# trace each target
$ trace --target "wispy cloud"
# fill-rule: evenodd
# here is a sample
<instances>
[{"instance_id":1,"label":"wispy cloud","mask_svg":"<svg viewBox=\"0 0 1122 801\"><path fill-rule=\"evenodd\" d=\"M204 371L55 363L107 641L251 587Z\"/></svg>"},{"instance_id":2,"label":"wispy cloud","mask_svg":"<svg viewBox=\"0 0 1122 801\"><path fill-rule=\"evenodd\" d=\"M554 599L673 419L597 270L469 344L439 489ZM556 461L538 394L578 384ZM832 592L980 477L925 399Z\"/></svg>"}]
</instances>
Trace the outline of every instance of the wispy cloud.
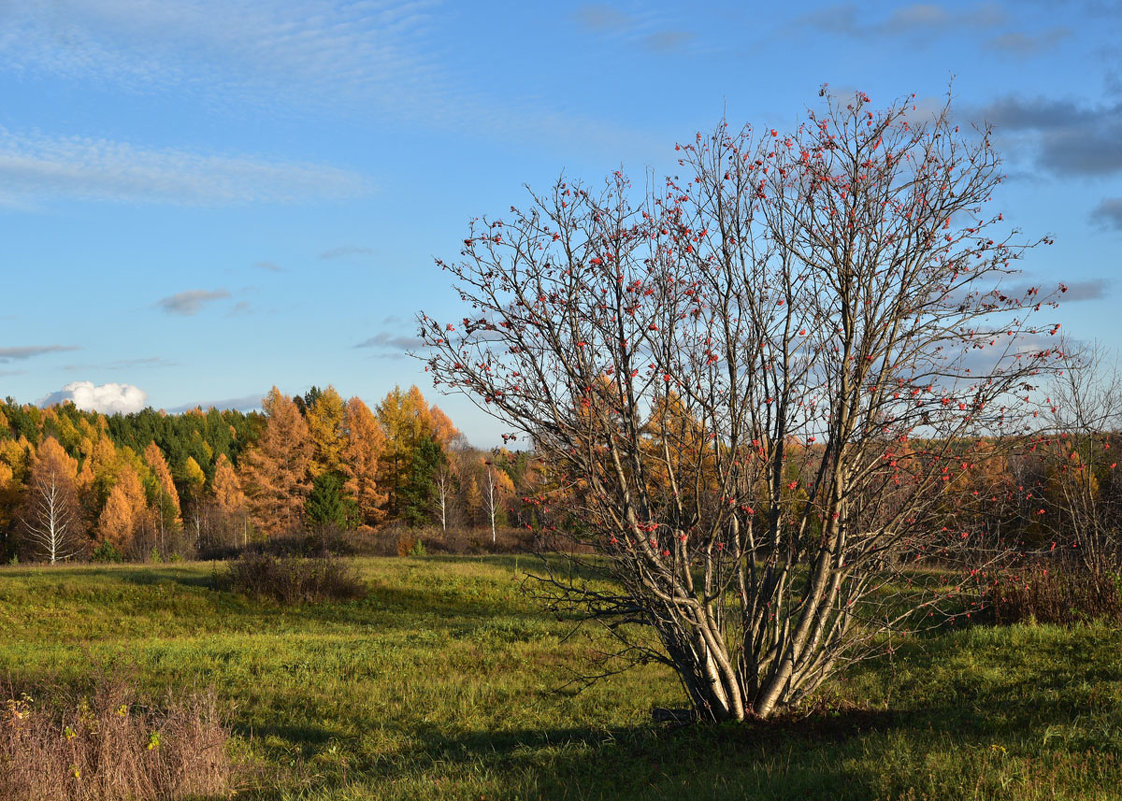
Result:
<instances>
[{"instance_id":1,"label":"wispy cloud","mask_svg":"<svg viewBox=\"0 0 1122 801\"><path fill-rule=\"evenodd\" d=\"M1072 30L1066 27L1058 26L1034 35L1021 32L1010 32L998 35L988 41L985 46L993 50L1024 58L1035 56L1054 48L1072 35Z\"/></svg>"},{"instance_id":2,"label":"wispy cloud","mask_svg":"<svg viewBox=\"0 0 1122 801\"><path fill-rule=\"evenodd\" d=\"M155 149L101 139L15 134L0 127L0 205L33 206L57 198L135 203L163 203L205 206L357 196L369 190L365 181L357 174L331 166L267 161L250 157L209 155L177 149Z\"/></svg>"},{"instance_id":3,"label":"wispy cloud","mask_svg":"<svg viewBox=\"0 0 1122 801\"><path fill-rule=\"evenodd\" d=\"M1104 227L1116 230L1122 230L1122 197L1105 198L1093 211L1091 215L1092 221Z\"/></svg>"},{"instance_id":4,"label":"wispy cloud","mask_svg":"<svg viewBox=\"0 0 1122 801\"><path fill-rule=\"evenodd\" d=\"M373 253L373 249L364 246L352 245L344 245L323 251L319 254L319 258L323 260L331 260L344 258L354 256L369 255Z\"/></svg>"},{"instance_id":5,"label":"wispy cloud","mask_svg":"<svg viewBox=\"0 0 1122 801\"><path fill-rule=\"evenodd\" d=\"M419 337L413 336L406 336L383 331L353 347L358 348L374 348L404 352L419 348L423 343Z\"/></svg>"},{"instance_id":6,"label":"wispy cloud","mask_svg":"<svg viewBox=\"0 0 1122 801\"><path fill-rule=\"evenodd\" d=\"M284 272L283 268L271 261L259 261L253 264L255 268L270 272Z\"/></svg>"},{"instance_id":7,"label":"wispy cloud","mask_svg":"<svg viewBox=\"0 0 1122 801\"><path fill-rule=\"evenodd\" d=\"M107 82L141 91L170 89L221 93L248 99L264 95L339 96L376 93L402 98L431 71L424 48L426 24L436 3L419 0L362 0L340 3L329 0L180 0L176 2L128 2L124 0L53 0L49 3L6 3L4 33L0 35L0 54L12 70Z\"/></svg>"},{"instance_id":8,"label":"wispy cloud","mask_svg":"<svg viewBox=\"0 0 1122 801\"><path fill-rule=\"evenodd\" d=\"M159 356L118 360L106 363L92 364L66 364L63 369L70 371L109 370L114 370L140 368L155 368L176 366L176 362L166 360Z\"/></svg>"},{"instance_id":9,"label":"wispy cloud","mask_svg":"<svg viewBox=\"0 0 1122 801\"><path fill-rule=\"evenodd\" d=\"M449 16L442 0L238 0L179 0L175 2L112 0L61 0L15 3L0 1L0 74L47 75L97 87L202 100L205 104L242 109L255 106L317 114L324 110L378 114L446 130L455 129L504 141L523 141L552 146L578 137L607 152L651 146L644 133L554 107L536 98L495 94L462 75L441 27ZM204 175L176 193L140 180L143 198L205 203L245 198L269 200L279 183L281 199L316 196L355 192L356 176L313 165L277 165L236 158L229 165L205 165ZM656 22L650 14L631 19L625 35L647 48L681 47L692 34ZM123 189L111 177L131 175L109 168L91 189L82 181L80 196L117 197ZM239 165L244 161L252 168L280 169L283 174L260 185L261 176L247 189ZM67 153L58 172L66 184L73 161L86 162ZM46 180L56 171L33 167L37 183ZM193 155L171 152L156 155L191 161ZM0 204L20 205L17 201L0 195ZM126 198L136 194L131 180L127 182ZM66 139L55 144L70 150L74 144ZM229 187L231 170L241 179ZM118 166L128 167L132 159L122 158ZM79 142L79 150L90 150L90 143Z\"/></svg>"},{"instance_id":10,"label":"wispy cloud","mask_svg":"<svg viewBox=\"0 0 1122 801\"><path fill-rule=\"evenodd\" d=\"M1061 295L1061 300L1067 303L1102 299L1108 297L1111 283L1108 279L1093 279L1084 281L1076 281L1067 286L1067 291Z\"/></svg>"},{"instance_id":11,"label":"wispy cloud","mask_svg":"<svg viewBox=\"0 0 1122 801\"><path fill-rule=\"evenodd\" d=\"M921 40L928 40L956 30L980 30L1001 25L1006 21L1006 14L996 3L981 3L967 9L952 8L938 3L914 3L897 7L887 16L876 16L865 6L844 3L828 6L801 17L795 24L799 27L811 26L830 34L860 39L878 37L906 37Z\"/></svg>"},{"instance_id":12,"label":"wispy cloud","mask_svg":"<svg viewBox=\"0 0 1122 801\"><path fill-rule=\"evenodd\" d=\"M1046 280L1041 280L1034 283L1024 282L1008 288L1003 291L1010 297L1026 297L1029 290L1036 287L1044 294L1064 304L1085 301L1100 300L1106 298L1110 293L1112 282L1104 278L1075 281L1059 283L1050 277Z\"/></svg>"},{"instance_id":13,"label":"wispy cloud","mask_svg":"<svg viewBox=\"0 0 1122 801\"><path fill-rule=\"evenodd\" d=\"M655 12L636 14L622 11L618 7L603 3L582 4L571 16L580 28L594 35L636 43L646 49L664 53L684 49L695 41L696 35L691 31L672 26Z\"/></svg>"},{"instance_id":14,"label":"wispy cloud","mask_svg":"<svg viewBox=\"0 0 1122 801\"><path fill-rule=\"evenodd\" d=\"M229 292L225 288L215 290L189 290L165 297L157 301L155 305L170 314L175 314L185 316L192 316L202 310L205 305L214 301L231 297Z\"/></svg>"},{"instance_id":15,"label":"wispy cloud","mask_svg":"<svg viewBox=\"0 0 1122 801\"><path fill-rule=\"evenodd\" d=\"M203 401L187 403L167 410L172 413L180 413L199 408L206 410L212 408L221 409L231 409L241 411L251 411L261 408L263 397L261 393L257 393L240 397L213 401Z\"/></svg>"},{"instance_id":16,"label":"wispy cloud","mask_svg":"<svg viewBox=\"0 0 1122 801\"><path fill-rule=\"evenodd\" d=\"M80 350L79 346L55 344L51 345L43 345L0 348L0 363L9 363L13 361L27 359L50 353Z\"/></svg>"}]
</instances>

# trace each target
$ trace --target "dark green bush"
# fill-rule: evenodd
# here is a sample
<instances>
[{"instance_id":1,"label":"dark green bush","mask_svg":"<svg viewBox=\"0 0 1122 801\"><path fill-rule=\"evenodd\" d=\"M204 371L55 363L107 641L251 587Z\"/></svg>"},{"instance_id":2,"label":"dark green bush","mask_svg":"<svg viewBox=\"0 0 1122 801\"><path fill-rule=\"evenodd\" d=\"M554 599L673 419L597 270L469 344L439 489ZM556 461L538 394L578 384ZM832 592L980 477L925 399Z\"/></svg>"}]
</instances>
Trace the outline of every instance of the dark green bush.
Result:
<instances>
[{"instance_id":1,"label":"dark green bush","mask_svg":"<svg viewBox=\"0 0 1122 801\"><path fill-rule=\"evenodd\" d=\"M104 541L97 546L93 551L91 555L91 560L95 562L108 563L121 563L125 561L124 555L110 542Z\"/></svg>"}]
</instances>

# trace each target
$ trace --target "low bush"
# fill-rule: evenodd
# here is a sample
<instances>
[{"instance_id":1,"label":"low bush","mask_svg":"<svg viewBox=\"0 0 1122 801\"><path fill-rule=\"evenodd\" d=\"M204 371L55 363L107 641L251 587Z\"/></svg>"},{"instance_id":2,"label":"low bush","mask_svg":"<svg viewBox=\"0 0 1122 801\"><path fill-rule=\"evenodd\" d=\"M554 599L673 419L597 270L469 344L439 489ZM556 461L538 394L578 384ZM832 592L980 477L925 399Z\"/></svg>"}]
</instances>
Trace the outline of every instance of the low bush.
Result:
<instances>
[{"instance_id":1,"label":"low bush","mask_svg":"<svg viewBox=\"0 0 1122 801\"><path fill-rule=\"evenodd\" d=\"M1064 625L1099 620L1122 621L1122 595L1119 590L1120 577L1105 572L1093 573L1075 566L1063 566L1039 562L1019 567L994 580L985 590L984 601L990 621L999 625L1027 622Z\"/></svg>"},{"instance_id":2,"label":"low bush","mask_svg":"<svg viewBox=\"0 0 1122 801\"><path fill-rule=\"evenodd\" d=\"M140 703L130 682L119 674L101 678L91 694L72 696L57 692L45 700L12 690L0 696L7 699L0 713L0 797L8 801L147 801L226 796L232 794L232 764L226 748L231 733L220 716L214 690L169 697L159 709Z\"/></svg>"},{"instance_id":3,"label":"low bush","mask_svg":"<svg viewBox=\"0 0 1122 801\"><path fill-rule=\"evenodd\" d=\"M309 558L293 556L277 556L267 553L244 552L238 559L231 562L223 579L233 591L252 596L270 598L285 604L308 602L355 600L366 596L367 588L352 565L340 558L328 555Z\"/></svg>"}]
</instances>

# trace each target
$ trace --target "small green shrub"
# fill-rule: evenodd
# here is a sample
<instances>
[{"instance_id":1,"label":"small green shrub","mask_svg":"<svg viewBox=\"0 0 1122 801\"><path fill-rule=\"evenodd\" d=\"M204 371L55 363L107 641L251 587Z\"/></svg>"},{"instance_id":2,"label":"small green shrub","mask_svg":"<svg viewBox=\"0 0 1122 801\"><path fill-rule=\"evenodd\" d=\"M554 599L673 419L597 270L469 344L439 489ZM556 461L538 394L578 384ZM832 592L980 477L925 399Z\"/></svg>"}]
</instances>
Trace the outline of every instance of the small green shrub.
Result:
<instances>
[{"instance_id":1,"label":"small green shrub","mask_svg":"<svg viewBox=\"0 0 1122 801\"><path fill-rule=\"evenodd\" d=\"M93 551L91 555L91 560L95 562L110 563L121 563L125 561L124 555L110 542L104 541L97 546Z\"/></svg>"},{"instance_id":2,"label":"small green shrub","mask_svg":"<svg viewBox=\"0 0 1122 801\"><path fill-rule=\"evenodd\" d=\"M237 559L231 562L224 580L233 591L252 596L270 598L285 604L309 602L354 600L366 597L367 588L352 565L340 558L328 555L310 558L290 556L276 556L266 553L245 552Z\"/></svg>"}]
</instances>

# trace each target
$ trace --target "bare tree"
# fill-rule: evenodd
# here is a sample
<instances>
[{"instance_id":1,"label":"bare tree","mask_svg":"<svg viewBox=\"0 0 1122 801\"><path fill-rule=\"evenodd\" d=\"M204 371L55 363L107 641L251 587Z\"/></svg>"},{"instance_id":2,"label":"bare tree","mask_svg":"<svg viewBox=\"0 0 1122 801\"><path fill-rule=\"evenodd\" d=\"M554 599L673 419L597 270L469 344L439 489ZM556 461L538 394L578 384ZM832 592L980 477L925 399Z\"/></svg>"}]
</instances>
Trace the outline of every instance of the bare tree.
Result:
<instances>
[{"instance_id":1,"label":"bare tree","mask_svg":"<svg viewBox=\"0 0 1122 801\"><path fill-rule=\"evenodd\" d=\"M454 488L454 475L452 467L448 461L437 468L434 475L435 497L443 535L447 536L449 509Z\"/></svg>"},{"instance_id":2,"label":"bare tree","mask_svg":"<svg viewBox=\"0 0 1122 801\"><path fill-rule=\"evenodd\" d=\"M484 475L482 487L483 493L483 508L487 515L492 532L492 544L497 544L497 534L496 519L505 502L513 490L513 485L508 475L488 459L484 459L482 466Z\"/></svg>"},{"instance_id":3,"label":"bare tree","mask_svg":"<svg viewBox=\"0 0 1122 801\"><path fill-rule=\"evenodd\" d=\"M459 323L419 319L435 378L527 435L572 492L564 503L579 535L603 557L616 590L551 575L542 579L551 602L605 621L622 641L620 653L663 661L675 670L698 714L715 720L763 717L808 695L839 667L872 651L883 630L914 625L953 594L899 581L900 565L930 557L949 561L959 543L977 536L963 520L950 532L941 487L962 471L961 443L1025 431L1037 376L1053 362L1053 350L1036 342L1055 330L1030 324L1028 312L1041 301L1035 288L1013 297L1001 287L1025 249L1034 246L984 207L1002 178L988 130L960 133L946 107L926 119L908 100L879 111L860 93L849 102L832 98L793 133L718 130L679 148L684 175L633 204L630 184L617 172L599 193L563 180L504 219L475 220L457 263L442 263L469 312ZM643 623L653 639L617 622Z\"/></svg>"},{"instance_id":4,"label":"bare tree","mask_svg":"<svg viewBox=\"0 0 1122 801\"><path fill-rule=\"evenodd\" d=\"M1064 340L1061 344L1064 369L1058 373L1052 385L1050 420L1052 424L1049 475L1046 491L1051 514L1044 521L1053 525L1053 540L1065 543L1072 541L1075 552L1086 569L1096 574L1118 571L1122 563L1122 490L1114 476L1119 453L1110 449L1122 422L1122 379L1115 361L1102 345L1094 344L1082 349Z\"/></svg>"},{"instance_id":5,"label":"bare tree","mask_svg":"<svg viewBox=\"0 0 1122 801\"><path fill-rule=\"evenodd\" d=\"M52 564L72 557L82 552L86 544L76 489L77 462L65 452L53 437L48 437L42 444L32 462L23 520L24 529L37 554L44 557Z\"/></svg>"}]
</instances>

